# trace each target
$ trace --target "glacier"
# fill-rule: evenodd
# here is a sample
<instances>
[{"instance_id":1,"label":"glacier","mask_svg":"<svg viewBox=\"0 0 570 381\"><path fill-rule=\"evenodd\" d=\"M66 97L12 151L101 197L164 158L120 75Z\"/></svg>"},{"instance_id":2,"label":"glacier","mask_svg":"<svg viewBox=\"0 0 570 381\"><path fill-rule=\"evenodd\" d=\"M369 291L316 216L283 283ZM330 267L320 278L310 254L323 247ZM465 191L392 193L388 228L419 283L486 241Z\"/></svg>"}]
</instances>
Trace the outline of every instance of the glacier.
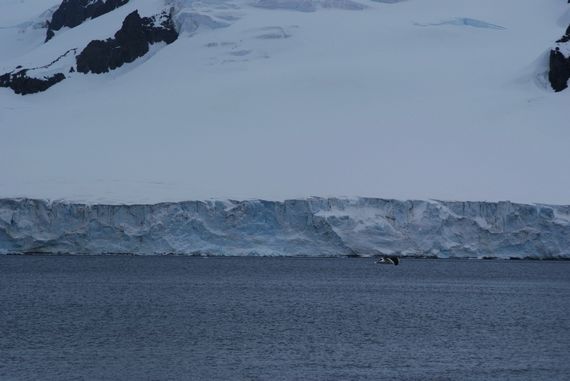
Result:
<instances>
[{"instance_id":1,"label":"glacier","mask_svg":"<svg viewBox=\"0 0 570 381\"><path fill-rule=\"evenodd\" d=\"M497 202L451 202L431 200L413 200L405 201L375 198L313 198L278 201L254 200L221 200L174 202L151 204L92 204L22 198L18 199L8 198L0 199L0 254L44 253L49 254L129 254L152 255L175 254L185 255L270 256L367 256L389 254L408 256L456 257L481 258L486 257L509 258L570 258L570 206Z\"/></svg>"}]
</instances>

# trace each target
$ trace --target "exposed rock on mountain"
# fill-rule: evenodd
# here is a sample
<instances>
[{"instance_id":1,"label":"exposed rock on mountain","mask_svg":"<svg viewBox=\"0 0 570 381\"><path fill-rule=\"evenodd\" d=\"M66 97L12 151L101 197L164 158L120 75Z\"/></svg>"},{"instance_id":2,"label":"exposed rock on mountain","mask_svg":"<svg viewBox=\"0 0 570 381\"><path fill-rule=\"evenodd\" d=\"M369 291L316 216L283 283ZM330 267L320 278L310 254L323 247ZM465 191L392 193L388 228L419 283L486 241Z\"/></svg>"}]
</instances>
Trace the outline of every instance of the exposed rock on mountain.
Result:
<instances>
[{"instance_id":1,"label":"exposed rock on mountain","mask_svg":"<svg viewBox=\"0 0 570 381\"><path fill-rule=\"evenodd\" d=\"M568 87L568 81L570 78L570 25L569 25L564 35L560 39L556 41L556 45L550 52L549 75L548 75L551 86L557 92L564 90Z\"/></svg>"},{"instance_id":2,"label":"exposed rock on mountain","mask_svg":"<svg viewBox=\"0 0 570 381\"><path fill-rule=\"evenodd\" d=\"M86 20L95 18L110 12L128 3L129 0L64 0L59 7L53 14L52 18L48 23L48 28L45 42L50 40L55 34L55 32L65 27L73 28L81 24Z\"/></svg>"},{"instance_id":3,"label":"exposed rock on mountain","mask_svg":"<svg viewBox=\"0 0 570 381\"><path fill-rule=\"evenodd\" d=\"M151 17L145 17L141 18L138 11L134 11L126 17L120 30L115 33L114 37L106 40L97 40L91 41L83 51L77 56L77 71L84 73L103 73L117 68L126 63L132 62L136 59L148 53L150 44L161 42L169 44L175 41L178 37L178 33L175 28L170 14L164 12L158 15Z\"/></svg>"},{"instance_id":4,"label":"exposed rock on mountain","mask_svg":"<svg viewBox=\"0 0 570 381\"><path fill-rule=\"evenodd\" d=\"M565 43L569 41L570 41L570 25L569 25L564 36L556 42L559 43Z\"/></svg>"},{"instance_id":5,"label":"exposed rock on mountain","mask_svg":"<svg viewBox=\"0 0 570 381\"><path fill-rule=\"evenodd\" d=\"M28 73L29 69L17 69L12 72L4 74L0 76L0 87L4 87L11 88L16 94L25 95L44 91L65 79L65 74L59 73L49 76L45 76L38 78L29 76Z\"/></svg>"},{"instance_id":6,"label":"exposed rock on mountain","mask_svg":"<svg viewBox=\"0 0 570 381\"><path fill-rule=\"evenodd\" d=\"M570 56L565 56L558 46L555 49L551 50L550 55L549 76L549 80L553 89L557 92L564 90L568 87L568 81L570 78Z\"/></svg>"},{"instance_id":7,"label":"exposed rock on mountain","mask_svg":"<svg viewBox=\"0 0 570 381\"><path fill-rule=\"evenodd\" d=\"M15 93L23 95L45 91L52 86L64 80L66 77L63 73L72 69L75 62L75 55L76 49L70 49L47 65L33 68L23 68L20 66L11 72L6 73L0 76L0 87L4 87L11 88Z\"/></svg>"},{"instance_id":8,"label":"exposed rock on mountain","mask_svg":"<svg viewBox=\"0 0 570 381\"><path fill-rule=\"evenodd\" d=\"M0 87L10 88L18 94L25 95L44 91L66 78L64 72L72 73L76 71L83 73L103 73L117 68L125 64L133 61L149 52L149 46L154 43L163 42L169 44L177 40L178 34L175 28L170 14L166 12L150 17L140 17L137 10L126 17L120 30L115 33L114 37L103 41L99 40L91 41L81 53L76 56L77 49L71 49L47 65L35 68L23 68L19 67L12 71L0 76Z\"/></svg>"}]
</instances>

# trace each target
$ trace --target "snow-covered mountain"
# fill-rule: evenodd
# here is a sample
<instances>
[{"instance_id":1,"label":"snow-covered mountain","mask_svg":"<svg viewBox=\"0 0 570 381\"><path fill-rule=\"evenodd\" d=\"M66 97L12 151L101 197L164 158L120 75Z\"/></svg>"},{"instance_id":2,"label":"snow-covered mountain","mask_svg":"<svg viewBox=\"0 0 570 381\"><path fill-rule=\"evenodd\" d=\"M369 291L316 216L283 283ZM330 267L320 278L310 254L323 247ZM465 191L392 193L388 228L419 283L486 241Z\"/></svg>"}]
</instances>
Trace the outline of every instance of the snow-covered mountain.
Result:
<instances>
[{"instance_id":1,"label":"snow-covered mountain","mask_svg":"<svg viewBox=\"0 0 570 381\"><path fill-rule=\"evenodd\" d=\"M149 203L216 198L279 200L312 196L366 196L404 199L497 200L570 204L570 162L568 116L570 91L554 92L550 80L560 87L568 74L568 46L563 36L570 23L570 6L566 0L418 0L396 1L342 0L6 0L0 2L0 74L5 88L0 88L0 197L28 197L111 203ZM29 90L46 90L23 96L14 93Z\"/></svg>"},{"instance_id":2,"label":"snow-covered mountain","mask_svg":"<svg viewBox=\"0 0 570 381\"><path fill-rule=\"evenodd\" d=\"M420 201L405 201L374 199L334 199L313 198L280 202L255 200L165 203L152 205L91 205L21 199L17 200L0 199L0 253L61 253L84 254L119 253L158 254L241 255L336 256L391 254L448 257L532 257L549 258L570 257L570 207L501 203Z\"/></svg>"},{"instance_id":3,"label":"snow-covered mountain","mask_svg":"<svg viewBox=\"0 0 570 381\"><path fill-rule=\"evenodd\" d=\"M45 31L45 44L61 33L88 23L96 24L99 32L117 29L114 35L102 40L91 37L89 32L77 32L82 38L69 42L53 43L52 50L62 49L51 60L31 67L16 66L13 70L0 76L0 86L10 88L18 94L25 95L44 91L75 73L106 73L147 55L150 46L163 42L170 44L176 40L181 32L193 34L204 27L216 29L226 27L239 20L242 16L228 10L255 8L278 11L311 13L324 9L333 9L347 11L366 11L370 5L352 0L252 0L243 2L228 0L201 1L189 0L132 0L129 5L129 0L63 0L60 4L47 9L36 19L14 27L21 33L26 33L31 29ZM570 24L565 34L550 52L548 72L549 86L556 91L565 90L570 74L570 53L566 47L570 37ZM454 26L506 31L506 27L470 17L454 17L434 22L413 22L416 27L431 27ZM257 38L270 40L290 37L283 26L268 26ZM114 13L124 17L120 7L135 9L124 18L120 29L116 22L108 24L100 17ZM241 50L232 53L237 57L250 55L250 50ZM400 3L402 0L375 0L379 3L389 4ZM154 10L154 14L140 17L139 7L147 13ZM216 46L215 42L209 46ZM435 0L433 5L438 6Z\"/></svg>"},{"instance_id":4,"label":"snow-covered mountain","mask_svg":"<svg viewBox=\"0 0 570 381\"><path fill-rule=\"evenodd\" d=\"M565 0L2 0L0 7L0 251L188 253L307 255L393 253L451 256L569 256L568 208L545 204L570 204L570 89L570 4ZM484 202L387 201L376 197L404 199L489 200ZM197 202L206 199L235 199L252 201ZM57 203L32 199L65 200ZM493 202L507 199L518 203ZM260 199L293 201L253 201Z\"/></svg>"}]
</instances>

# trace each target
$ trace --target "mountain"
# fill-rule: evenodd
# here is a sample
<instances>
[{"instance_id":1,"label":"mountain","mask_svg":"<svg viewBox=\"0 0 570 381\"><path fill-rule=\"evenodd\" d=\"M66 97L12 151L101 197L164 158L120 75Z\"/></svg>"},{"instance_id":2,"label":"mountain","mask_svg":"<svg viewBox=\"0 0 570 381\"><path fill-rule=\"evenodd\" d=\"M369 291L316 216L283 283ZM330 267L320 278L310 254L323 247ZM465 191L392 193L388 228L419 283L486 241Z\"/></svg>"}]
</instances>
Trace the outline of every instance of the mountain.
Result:
<instances>
[{"instance_id":1,"label":"mountain","mask_svg":"<svg viewBox=\"0 0 570 381\"><path fill-rule=\"evenodd\" d=\"M331 0L3 0L0 9L0 197L46 199L103 204L172 202L207 199L304 199L310 196L361 196L418 199L511 201L521 203L570 204L568 105L570 101L567 29L570 24L570 6L566 0L409 0L405 1Z\"/></svg>"},{"instance_id":2,"label":"mountain","mask_svg":"<svg viewBox=\"0 0 570 381\"><path fill-rule=\"evenodd\" d=\"M21 33L26 33L30 28L45 31L45 44L61 32L81 26L86 23L97 24L102 31L113 27L98 19L126 5L137 8L124 18L122 25L113 36L104 40L92 39L85 47L85 42L89 40L89 32L76 32L83 37L83 41L74 41L74 46L63 50L49 63L24 68L20 65L0 77L0 86L10 88L18 94L26 95L44 91L67 78L64 73L105 73L137 60L149 53L149 46L163 42L170 44L176 40L180 31L192 34L202 27L220 28L229 26L241 18L230 12L216 13L217 9L231 7L235 9L259 8L273 11L311 13L324 9L356 11L365 11L369 8L367 4L350 0L257 0L248 2L216 1L203 3L190 0L131 1L127 0L63 0L59 5L48 9L36 19L15 27ZM570 76L570 54L566 46L570 37L570 25L566 32L549 54L548 81L551 88L556 91L562 91L568 87L567 83ZM427 27L456 26L505 31L506 27L470 17L454 17L436 22L413 22L416 27ZM282 26L270 27L257 38L273 40L291 37ZM154 8L156 14L146 17L140 17L138 8L143 6L146 12ZM375 0L379 3L389 4L400 3L400 0ZM237 52L237 56L246 56L251 52L245 50ZM58 62L68 54L73 57L62 62ZM57 74L49 73L60 70Z\"/></svg>"}]
</instances>

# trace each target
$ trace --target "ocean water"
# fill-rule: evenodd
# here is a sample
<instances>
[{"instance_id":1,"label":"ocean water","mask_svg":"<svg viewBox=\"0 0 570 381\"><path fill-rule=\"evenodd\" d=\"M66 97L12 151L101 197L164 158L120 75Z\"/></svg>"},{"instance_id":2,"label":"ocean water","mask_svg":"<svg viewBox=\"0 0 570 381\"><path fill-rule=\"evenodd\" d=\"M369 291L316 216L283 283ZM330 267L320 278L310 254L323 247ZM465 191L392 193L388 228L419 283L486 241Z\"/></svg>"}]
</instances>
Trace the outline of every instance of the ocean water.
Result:
<instances>
[{"instance_id":1,"label":"ocean water","mask_svg":"<svg viewBox=\"0 0 570 381\"><path fill-rule=\"evenodd\" d=\"M173 257L70 257L0 256L0 380L549 380L570 380L570 262L427 260L403 260L400 266L375 265L371 259L211 258Z\"/></svg>"}]
</instances>

